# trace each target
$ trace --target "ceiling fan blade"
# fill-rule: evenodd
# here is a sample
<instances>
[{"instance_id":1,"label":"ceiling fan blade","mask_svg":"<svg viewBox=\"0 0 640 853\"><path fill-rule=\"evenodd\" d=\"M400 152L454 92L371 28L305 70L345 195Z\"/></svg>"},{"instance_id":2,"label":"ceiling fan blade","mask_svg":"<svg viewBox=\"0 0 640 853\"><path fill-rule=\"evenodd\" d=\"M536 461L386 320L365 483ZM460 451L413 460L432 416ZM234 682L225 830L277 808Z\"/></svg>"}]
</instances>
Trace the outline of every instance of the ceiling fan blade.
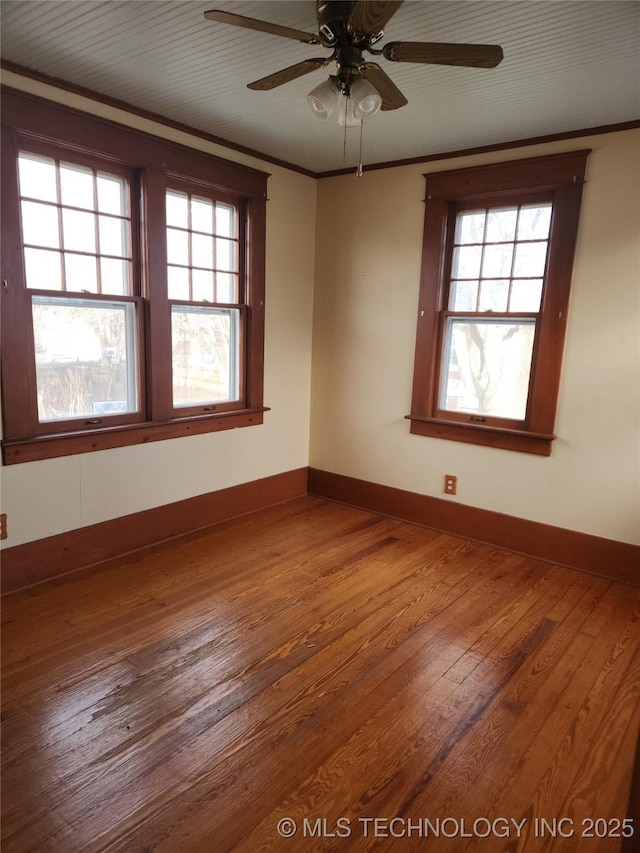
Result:
<instances>
[{"instance_id":1,"label":"ceiling fan blade","mask_svg":"<svg viewBox=\"0 0 640 853\"><path fill-rule=\"evenodd\" d=\"M408 103L406 98L386 73L377 63L367 62L365 65L365 77L373 86L383 99L381 109L382 111L398 109Z\"/></svg>"},{"instance_id":2,"label":"ceiling fan blade","mask_svg":"<svg viewBox=\"0 0 640 853\"><path fill-rule=\"evenodd\" d=\"M292 28L220 10L212 10L204 12L204 17L209 20L241 27L293 39L308 44L321 44L319 38L315 35L311 34Z\"/></svg>"},{"instance_id":3,"label":"ceiling fan blade","mask_svg":"<svg viewBox=\"0 0 640 853\"><path fill-rule=\"evenodd\" d=\"M347 22L348 27L351 31L362 34L376 34L383 30L388 22L402 4L403 0L358 0Z\"/></svg>"},{"instance_id":4,"label":"ceiling fan blade","mask_svg":"<svg viewBox=\"0 0 640 853\"><path fill-rule=\"evenodd\" d=\"M302 61L272 74L248 84L248 88L255 90L269 90L293 80L328 64L331 59L319 58L303 60Z\"/></svg>"},{"instance_id":5,"label":"ceiling fan blade","mask_svg":"<svg viewBox=\"0 0 640 853\"><path fill-rule=\"evenodd\" d=\"M382 53L389 60L400 62L404 62L494 68L503 60L503 52L501 47L496 45L431 43L409 42L390 42L384 46Z\"/></svg>"}]
</instances>

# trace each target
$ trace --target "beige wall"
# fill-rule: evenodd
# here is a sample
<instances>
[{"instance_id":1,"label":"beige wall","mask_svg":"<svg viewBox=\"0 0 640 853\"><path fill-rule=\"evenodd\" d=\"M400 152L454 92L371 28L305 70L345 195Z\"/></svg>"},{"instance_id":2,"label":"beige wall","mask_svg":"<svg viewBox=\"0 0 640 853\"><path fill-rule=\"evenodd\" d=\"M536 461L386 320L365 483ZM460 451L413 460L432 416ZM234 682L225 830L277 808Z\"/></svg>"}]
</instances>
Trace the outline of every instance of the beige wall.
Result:
<instances>
[{"instance_id":1,"label":"beige wall","mask_svg":"<svg viewBox=\"0 0 640 853\"><path fill-rule=\"evenodd\" d=\"M304 176L27 79L4 72L3 82L271 172L267 224L267 287L265 403L271 407L262 426L2 468L2 511L8 513L10 546L311 464L326 470L623 541L640 543L639 374L639 132L630 131L471 157L315 181ZM589 158L569 320L567 346L553 455L546 458L410 435L405 415L409 413L423 219L424 172L587 147L594 149ZM441 493L444 473L458 475L458 496L450 499Z\"/></svg>"},{"instance_id":2,"label":"beige wall","mask_svg":"<svg viewBox=\"0 0 640 853\"><path fill-rule=\"evenodd\" d=\"M271 408L259 426L6 467L2 468L2 511L8 514L9 538L2 544L11 546L308 465L311 354L316 192L315 180L150 122L5 72L3 82L136 127L272 173L268 181L265 376L265 404Z\"/></svg>"},{"instance_id":3,"label":"beige wall","mask_svg":"<svg viewBox=\"0 0 640 853\"><path fill-rule=\"evenodd\" d=\"M441 498L627 542L640 543L639 458L639 329L640 234L639 131L626 131L501 152L369 172L320 180L318 198L310 463L314 467ZM555 443L550 458L411 435L406 415L410 407L423 219L424 172L441 170L591 147L576 258ZM442 493L444 473L458 476L458 496L450 498Z\"/></svg>"}]
</instances>

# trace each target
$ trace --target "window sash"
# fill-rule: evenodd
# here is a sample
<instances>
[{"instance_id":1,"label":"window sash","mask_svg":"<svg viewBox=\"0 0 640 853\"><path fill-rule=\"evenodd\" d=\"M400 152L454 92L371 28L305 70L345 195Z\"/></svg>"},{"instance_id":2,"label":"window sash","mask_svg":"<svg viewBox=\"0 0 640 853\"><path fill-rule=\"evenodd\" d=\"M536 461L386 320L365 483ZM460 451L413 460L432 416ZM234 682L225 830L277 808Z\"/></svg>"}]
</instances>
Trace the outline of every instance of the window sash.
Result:
<instances>
[{"instance_id":1,"label":"window sash","mask_svg":"<svg viewBox=\"0 0 640 853\"><path fill-rule=\"evenodd\" d=\"M460 314L444 313L441 337L441 350L437 413L441 416L466 422L513 426L526 424L533 368L537 315L495 314ZM530 338L518 347L519 331ZM456 337L465 337L467 346L459 346ZM459 405L446 404L457 397L461 398ZM487 330L484 339L481 332L482 326ZM475 337L472 331L477 326ZM471 401L476 398L476 407ZM459 334L455 335L456 326Z\"/></svg>"},{"instance_id":2,"label":"window sash","mask_svg":"<svg viewBox=\"0 0 640 853\"><path fill-rule=\"evenodd\" d=\"M426 175L427 189L422 263L411 412L408 416L412 433L545 455L550 455L553 440L573 257L575 249L582 191L588 150ZM462 211L550 202L553 208L539 311L469 311L469 305L456 304L452 281L454 238L457 215ZM444 360L443 355L447 323L457 315L494 318L535 317L535 336L525 418L488 417L472 413L460 414L443 408L440 387ZM466 310L450 311L450 297L453 291L454 307Z\"/></svg>"},{"instance_id":3,"label":"window sash","mask_svg":"<svg viewBox=\"0 0 640 853\"><path fill-rule=\"evenodd\" d=\"M167 244L166 265L167 291L171 315L170 342L170 387L162 392L167 412L173 417L227 412L248 406L248 386L246 373L248 362L248 312L246 302L249 296L245 281L248 268L246 256L246 210L242 200L190 181L171 179L167 181L165 196L168 211L165 232ZM184 379L177 379L185 363L180 367L176 360L175 319L181 313L185 323L188 317L195 331L196 318L229 318L230 347L227 365L228 396L212 393L211 399L186 399L197 396L193 387L188 391ZM197 357L192 368L211 389L223 387L211 377L215 366L222 367L222 358L218 349L215 357L207 362L206 354ZM210 267L204 267L194 262L194 241L202 236L210 238L214 244ZM219 238L233 244L232 261L226 270L216 264L216 242ZM186 250L179 265L169 251L172 233L183 233ZM177 299L171 285L175 269L183 272L183 297ZM200 272L210 273L211 291L203 292L198 288ZM234 276L235 285L224 288L222 282L225 275ZM201 323L192 343L197 350L198 339L203 333ZM211 217L210 223L204 219L209 212Z\"/></svg>"},{"instance_id":4,"label":"window sash","mask_svg":"<svg viewBox=\"0 0 640 853\"><path fill-rule=\"evenodd\" d=\"M553 204L551 199L542 198L536 202L507 201L455 208L447 257L448 280L439 327L440 348L435 410L437 416L467 422L526 428L532 386L537 319L542 305ZM527 265L518 260L523 250L535 253ZM518 295L530 310L528 316L517 310ZM506 329L501 345L499 329ZM459 355L461 362L456 367L452 363ZM464 252L470 252L469 260L464 260ZM522 347L514 346L520 340Z\"/></svg>"},{"instance_id":5,"label":"window sash","mask_svg":"<svg viewBox=\"0 0 640 853\"><path fill-rule=\"evenodd\" d=\"M25 268L25 283L28 288L101 293L126 296L134 293L134 222L131 199L133 176L120 170L110 171L108 164L88 166L85 157L79 164L57 151L52 157L26 146L19 149L18 168L21 238ZM72 173L82 174L86 181L83 189L74 188L64 176ZM120 286L104 286L107 279L118 279L116 268L120 268ZM118 184L116 206L108 184Z\"/></svg>"},{"instance_id":6,"label":"window sash","mask_svg":"<svg viewBox=\"0 0 640 853\"><path fill-rule=\"evenodd\" d=\"M59 430L62 424L79 420L86 426L140 417L140 371L138 337L137 303L133 300L71 298L55 295L33 294L32 301L35 349L38 419L41 426L49 425ZM53 322L48 322L44 315L53 312ZM98 322L108 314L113 322ZM38 337L42 337L41 350L38 345ZM100 341L100 334L109 336ZM61 414L54 413L61 408Z\"/></svg>"},{"instance_id":7,"label":"window sash","mask_svg":"<svg viewBox=\"0 0 640 853\"><path fill-rule=\"evenodd\" d=\"M21 433L37 437L138 424L144 420L145 378L143 357L144 347L144 313L139 283L137 207L131 199L137 185L134 172L129 168L81 153L70 152L56 144L12 137L8 147L14 159L11 165L15 175L15 194L10 205L18 214L15 218L15 235L20 259L18 280L12 280L12 293L22 305L21 311L10 311L23 332L20 354L24 381L13 396L10 382L7 402L3 401L6 439L11 440L15 431L15 409L20 407ZM78 411L48 417L43 408L43 394L51 395L53 388L44 389L44 369L36 351L35 316L47 304L106 311L106 306L119 303L127 313L126 373L127 403L124 411L118 407L102 406L102 411L93 411L93 390L100 385L93 383L90 376L100 371L85 360L74 369L63 368L60 360L49 368L54 385L67 386L67 399L76 398ZM55 195L49 200L35 199L39 203L53 211L58 225L58 241L56 246L45 247L37 232L30 241L24 240L24 202L31 203L32 195L21 195L26 170L21 172L21 165L30 162L50 164L54 172ZM64 241L64 217L67 210L92 217L95 241L91 251L83 251L77 244L68 249ZM68 204L69 194L63 192L61 170L74 171L76 167L91 179L93 201L83 207ZM100 253L100 216L123 224L127 231L126 253L117 255ZM60 287L34 287L29 279L29 253L34 250L52 254L54 261L39 274L41 279L50 274L56 277L58 267ZM123 286L102 294L103 264L114 260L127 264L122 276ZM99 180L113 180L119 185L120 207L118 215L109 213L98 185ZM79 259L93 268L94 276L89 271L89 281L81 276L76 287L68 287L67 265ZM81 412L80 397L92 410ZM9 172L6 159L2 162L4 175ZM54 395L60 401L65 397L59 389ZM18 404L11 405L12 397L20 396ZM105 370L106 359L100 358ZM8 205L4 197L3 209Z\"/></svg>"},{"instance_id":8,"label":"window sash","mask_svg":"<svg viewBox=\"0 0 640 853\"><path fill-rule=\"evenodd\" d=\"M217 304L238 304L244 301L243 273L244 269L242 207L237 200L221 199L214 193L206 193L182 181L179 186L169 184L165 197L167 205L167 224L166 228L168 293L170 299Z\"/></svg>"},{"instance_id":9,"label":"window sash","mask_svg":"<svg viewBox=\"0 0 640 853\"><path fill-rule=\"evenodd\" d=\"M172 407L176 412L196 414L227 411L238 407L244 396L243 357L243 328L247 318L244 306L213 306L171 301L170 306L172 321ZM188 333L179 337L178 322L189 326ZM205 320L220 321L213 329L207 327ZM225 340L225 318L228 322L228 349ZM206 346L196 346L202 337ZM187 344L187 352L181 351L183 342ZM200 395L195 392L198 387L202 389ZM194 358L189 357L195 347Z\"/></svg>"}]
</instances>

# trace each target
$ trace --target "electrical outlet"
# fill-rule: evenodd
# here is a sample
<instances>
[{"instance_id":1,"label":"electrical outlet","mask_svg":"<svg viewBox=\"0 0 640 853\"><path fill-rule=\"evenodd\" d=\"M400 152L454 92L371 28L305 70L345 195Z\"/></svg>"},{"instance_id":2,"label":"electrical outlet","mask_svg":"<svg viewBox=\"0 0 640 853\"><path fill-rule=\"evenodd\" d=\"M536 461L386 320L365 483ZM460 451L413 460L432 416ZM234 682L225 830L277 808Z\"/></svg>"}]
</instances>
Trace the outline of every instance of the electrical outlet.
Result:
<instances>
[{"instance_id":1,"label":"electrical outlet","mask_svg":"<svg viewBox=\"0 0 640 853\"><path fill-rule=\"evenodd\" d=\"M454 495L457 493L457 476L448 474L444 476L444 493Z\"/></svg>"},{"instance_id":2,"label":"electrical outlet","mask_svg":"<svg viewBox=\"0 0 640 853\"><path fill-rule=\"evenodd\" d=\"M8 538L7 523L7 515L8 514L4 513L0 515L0 540L4 540Z\"/></svg>"}]
</instances>

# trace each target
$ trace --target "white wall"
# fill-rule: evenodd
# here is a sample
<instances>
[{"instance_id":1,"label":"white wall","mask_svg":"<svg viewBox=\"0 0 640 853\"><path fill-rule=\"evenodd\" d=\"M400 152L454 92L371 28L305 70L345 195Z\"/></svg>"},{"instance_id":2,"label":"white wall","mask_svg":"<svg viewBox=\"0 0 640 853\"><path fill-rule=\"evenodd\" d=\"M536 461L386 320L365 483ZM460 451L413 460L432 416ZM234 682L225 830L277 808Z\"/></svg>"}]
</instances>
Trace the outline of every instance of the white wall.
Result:
<instances>
[{"instance_id":1,"label":"white wall","mask_svg":"<svg viewBox=\"0 0 640 853\"><path fill-rule=\"evenodd\" d=\"M313 467L441 498L627 542L640 543L639 297L640 261L638 238L640 231L639 132L632 130L513 150L369 172L359 179L354 174L319 181L310 462ZM590 147L569 315L566 349L554 445L550 458L412 435L405 417L410 408L423 220L424 173ZM443 474L458 475L458 496L450 498L443 495Z\"/></svg>"},{"instance_id":2,"label":"white wall","mask_svg":"<svg viewBox=\"0 0 640 853\"><path fill-rule=\"evenodd\" d=\"M2 467L2 511L8 514L9 538L1 544L8 547L308 465L316 189L316 180L114 109L10 73L3 73L2 82L188 145L271 173L268 183L266 277L265 405L270 407L263 425L6 467Z\"/></svg>"}]
</instances>

